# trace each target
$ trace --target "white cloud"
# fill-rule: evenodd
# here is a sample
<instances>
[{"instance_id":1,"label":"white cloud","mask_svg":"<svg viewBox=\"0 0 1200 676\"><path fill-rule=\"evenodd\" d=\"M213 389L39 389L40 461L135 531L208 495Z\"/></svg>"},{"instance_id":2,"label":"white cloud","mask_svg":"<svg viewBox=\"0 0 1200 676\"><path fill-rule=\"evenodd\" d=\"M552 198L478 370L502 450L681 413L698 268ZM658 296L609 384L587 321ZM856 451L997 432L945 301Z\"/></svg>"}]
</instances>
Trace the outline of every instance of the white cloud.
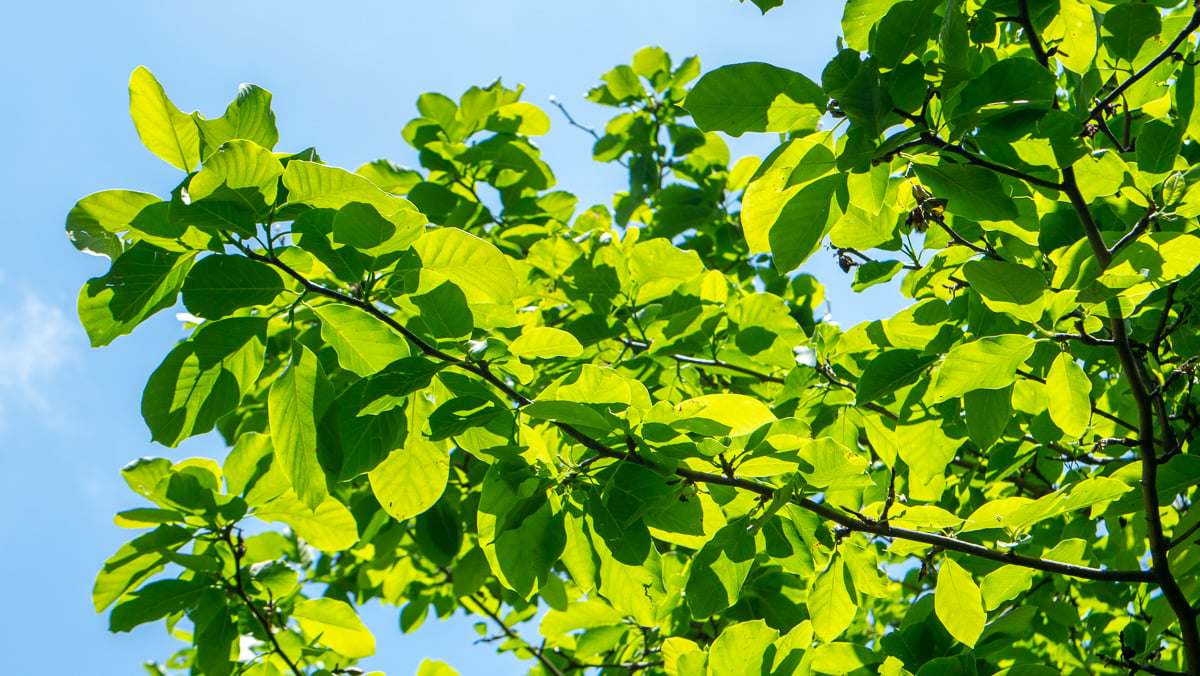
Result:
<instances>
[{"instance_id":1,"label":"white cloud","mask_svg":"<svg viewBox=\"0 0 1200 676\"><path fill-rule=\"evenodd\" d=\"M0 308L0 400L18 398L38 408L45 408L49 404L42 391L45 381L62 367L73 355L73 326L65 317L61 309L22 289L20 305L14 309Z\"/></svg>"}]
</instances>

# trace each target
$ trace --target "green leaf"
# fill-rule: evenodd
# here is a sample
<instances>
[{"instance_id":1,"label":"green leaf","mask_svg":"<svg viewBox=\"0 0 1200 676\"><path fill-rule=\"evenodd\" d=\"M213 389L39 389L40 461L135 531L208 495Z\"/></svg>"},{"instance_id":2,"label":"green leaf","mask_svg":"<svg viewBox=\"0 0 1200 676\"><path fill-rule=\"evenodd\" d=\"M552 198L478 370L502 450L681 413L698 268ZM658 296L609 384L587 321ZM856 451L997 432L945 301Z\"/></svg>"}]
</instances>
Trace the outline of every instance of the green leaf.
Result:
<instances>
[{"instance_id":1,"label":"green leaf","mask_svg":"<svg viewBox=\"0 0 1200 676\"><path fill-rule=\"evenodd\" d=\"M855 292L861 292L875 285L888 282L903 269L904 264L900 261L878 261L873 260L856 267L855 276L850 288Z\"/></svg>"},{"instance_id":2,"label":"green leaf","mask_svg":"<svg viewBox=\"0 0 1200 676\"><path fill-rule=\"evenodd\" d=\"M298 345L293 348L291 363L286 370L271 384L268 399L268 413L270 429L276 455L299 499L312 510L318 507L327 497L326 477L317 457L317 424L333 400L332 387L315 355L306 346Z\"/></svg>"},{"instance_id":3,"label":"green leaf","mask_svg":"<svg viewBox=\"0 0 1200 676\"><path fill-rule=\"evenodd\" d=\"M159 157L184 172L191 172L200 161L199 132L193 119L174 106L155 77L144 66L140 66L132 73L129 84L130 113L139 136L146 147Z\"/></svg>"},{"instance_id":4,"label":"green leaf","mask_svg":"<svg viewBox=\"0 0 1200 676\"><path fill-rule=\"evenodd\" d=\"M846 630L854 619L857 609L853 594L846 582L844 564L840 557L833 560L829 567L816 577L811 586L807 605L814 632L819 640L825 643L832 642Z\"/></svg>"},{"instance_id":5,"label":"green leaf","mask_svg":"<svg viewBox=\"0 0 1200 676\"><path fill-rule=\"evenodd\" d=\"M296 619L306 634L322 643L342 655L352 658L364 658L375 654L375 638L362 622L352 607L344 601L330 598L322 598L299 601L293 609L292 617Z\"/></svg>"},{"instance_id":6,"label":"green leaf","mask_svg":"<svg viewBox=\"0 0 1200 676\"><path fill-rule=\"evenodd\" d=\"M485 128L491 131L532 136L542 135L548 132L551 126L550 120L546 113L536 106L526 102L514 102L499 107L490 113L485 124Z\"/></svg>"},{"instance_id":7,"label":"green leaf","mask_svg":"<svg viewBox=\"0 0 1200 676\"><path fill-rule=\"evenodd\" d=\"M161 619L170 614L182 611L192 606L204 588L197 580L166 579L145 585L115 607L110 615L108 628L112 632L129 632L136 626Z\"/></svg>"},{"instance_id":8,"label":"green leaf","mask_svg":"<svg viewBox=\"0 0 1200 676\"><path fill-rule=\"evenodd\" d=\"M935 611L942 624L954 638L973 648L987 622L980 591L968 573L951 559L945 559L938 572L935 594Z\"/></svg>"},{"instance_id":9,"label":"green leaf","mask_svg":"<svg viewBox=\"0 0 1200 676\"><path fill-rule=\"evenodd\" d=\"M1005 313L1024 321L1035 323L1041 319L1043 311L1047 286L1046 280L1039 272L1020 264L991 260L977 260L966 263L961 271L973 290L977 291L987 307L997 312Z\"/></svg>"},{"instance_id":10,"label":"green leaf","mask_svg":"<svg viewBox=\"0 0 1200 676\"><path fill-rule=\"evenodd\" d=\"M1063 352L1056 357L1046 377L1046 393L1050 397L1049 414L1054 423L1070 437L1079 438L1087 431L1091 417L1091 402L1090 395L1093 384L1068 352Z\"/></svg>"},{"instance_id":11,"label":"green leaf","mask_svg":"<svg viewBox=\"0 0 1200 676\"><path fill-rule=\"evenodd\" d=\"M954 215L981 222L1008 221L1017 219L1019 215L1015 204L994 172L984 168L941 160L936 165L916 163L912 166L924 185L935 197L948 200L946 211Z\"/></svg>"},{"instance_id":12,"label":"green leaf","mask_svg":"<svg viewBox=\"0 0 1200 676\"><path fill-rule=\"evenodd\" d=\"M163 202L158 197L145 193L122 190L107 190L90 195L78 201L67 216L66 229L72 244L80 251L116 260L125 249L121 235L133 229L132 225L146 208Z\"/></svg>"},{"instance_id":13,"label":"green leaf","mask_svg":"<svg viewBox=\"0 0 1200 676\"><path fill-rule=\"evenodd\" d=\"M288 491L256 509L254 515L262 521L286 523L296 535L313 547L325 552L337 552L352 548L358 541L357 525L349 509L333 496L326 496L314 509L301 502L293 491Z\"/></svg>"},{"instance_id":14,"label":"green leaf","mask_svg":"<svg viewBox=\"0 0 1200 676\"><path fill-rule=\"evenodd\" d=\"M907 0L893 5L882 18L876 27L871 47L872 56L882 68L893 69L913 54L919 57L923 55L930 35L930 23L933 10L938 3L934 0Z\"/></svg>"},{"instance_id":15,"label":"green leaf","mask_svg":"<svg viewBox=\"0 0 1200 676\"><path fill-rule=\"evenodd\" d=\"M449 281L444 281L428 292L408 297L410 301L420 310L420 319L432 335L439 339L459 339L469 336L474 329L474 318L464 293L458 286Z\"/></svg>"},{"instance_id":16,"label":"green leaf","mask_svg":"<svg viewBox=\"0 0 1200 676\"><path fill-rule=\"evenodd\" d=\"M269 305L284 289L283 280L275 269L268 265L242 256L214 254L201 259L190 270L182 288L183 301L190 313L208 319L218 319L229 315L242 308Z\"/></svg>"},{"instance_id":17,"label":"green leaf","mask_svg":"<svg viewBox=\"0 0 1200 676\"><path fill-rule=\"evenodd\" d=\"M888 118L894 115L894 103L888 89L883 85L877 65L871 59L859 65L854 55L856 71L852 78L836 91L840 109L852 123L854 129L862 131L868 139L877 138L887 126Z\"/></svg>"},{"instance_id":18,"label":"green leaf","mask_svg":"<svg viewBox=\"0 0 1200 676\"><path fill-rule=\"evenodd\" d=\"M761 619L736 623L724 628L709 648L709 673L725 676L758 676L763 673L765 657L771 654L769 650L779 636L779 632L767 625L765 621Z\"/></svg>"},{"instance_id":19,"label":"green leaf","mask_svg":"<svg viewBox=\"0 0 1200 676\"><path fill-rule=\"evenodd\" d=\"M1106 12L1103 21L1102 40L1112 54L1120 59L1131 62L1135 59L1145 41L1159 34L1162 29L1162 21L1159 9L1151 5L1138 2L1127 2L1114 6Z\"/></svg>"},{"instance_id":20,"label":"green leaf","mask_svg":"<svg viewBox=\"0 0 1200 676\"><path fill-rule=\"evenodd\" d=\"M534 327L523 332L509 347L509 353L519 357L534 358L575 357L581 355L584 348L572 334L562 330L548 327Z\"/></svg>"},{"instance_id":21,"label":"green leaf","mask_svg":"<svg viewBox=\"0 0 1200 676\"><path fill-rule=\"evenodd\" d=\"M403 211L412 212L411 218L418 219L422 218L411 203L404 199L388 194L360 175L338 168L301 160L294 160L287 163L282 180L284 186L288 191L289 204L304 204L317 208L340 209L353 202L365 203L375 208L377 212L386 218L397 216Z\"/></svg>"},{"instance_id":22,"label":"green leaf","mask_svg":"<svg viewBox=\"0 0 1200 676\"><path fill-rule=\"evenodd\" d=\"M826 97L821 87L800 73L762 63L753 62L725 66L704 75L696 84L682 104L703 131L723 131L736 137L748 131L761 132L813 131L825 109Z\"/></svg>"},{"instance_id":23,"label":"green leaf","mask_svg":"<svg viewBox=\"0 0 1200 676\"><path fill-rule=\"evenodd\" d=\"M1165 174L1173 169L1183 141L1184 129L1178 129L1168 122L1155 119L1146 123L1137 137L1136 158L1138 169L1142 172L1153 174Z\"/></svg>"},{"instance_id":24,"label":"green leaf","mask_svg":"<svg viewBox=\"0 0 1200 676\"><path fill-rule=\"evenodd\" d=\"M812 667L815 673L830 674L849 674L859 670L864 667L870 667L882 661L882 656L865 646L847 642L835 642L818 646L813 650Z\"/></svg>"},{"instance_id":25,"label":"green leaf","mask_svg":"<svg viewBox=\"0 0 1200 676\"><path fill-rule=\"evenodd\" d=\"M676 405L676 409L682 417L671 424L675 428L712 436L724 436L736 437L748 435L766 424L775 421L776 417L766 405L758 400L744 395L732 394L715 394L696 397Z\"/></svg>"},{"instance_id":26,"label":"green leaf","mask_svg":"<svg viewBox=\"0 0 1200 676\"><path fill-rule=\"evenodd\" d=\"M102 277L92 279L82 288L78 301L79 316L93 347L105 346L120 335L126 335L148 317L175 304L180 287L192 264L193 255L172 253L146 243L138 243L116 259L108 273Z\"/></svg>"},{"instance_id":27,"label":"green leaf","mask_svg":"<svg viewBox=\"0 0 1200 676\"><path fill-rule=\"evenodd\" d=\"M138 537L122 546L114 555L107 560L95 580L92 597L96 612L100 612L119 599L128 591L162 570L169 560L168 556L190 541L193 532L180 526L165 525Z\"/></svg>"},{"instance_id":28,"label":"green leaf","mask_svg":"<svg viewBox=\"0 0 1200 676\"><path fill-rule=\"evenodd\" d=\"M422 235L426 219L415 211L401 210L390 218L382 216L375 206L362 202L351 202L338 210L333 220L332 231L332 243L351 246L364 254L376 257L406 249Z\"/></svg>"},{"instance_id":29,"label":"green leaf","mask_svg":"<svg viewBox=\"0 0 1200 676\"><path fill-rule=\"evenodd\" d=\"M743 197L742 223L747 243L752 253L772 253L772 231L776 229L819 229L819 234L807 236L814 248L824 231L824 223L817 225L805 220L798 220L800 212L790 213L785 221L783 214L789 201L805 186L834 170L836 162L833 150L808 138L790 141L779 148L766 159L747 188ZM832 198L832 189L827 197ZM795 223L787 222L797 218Z\"/></svg>"},{"instance_id":30,"label":"green leaf","mask_svg":"<svg viewBox=\"0 0 1200 676\"><path fill-rule=\"evenodd\" d=\"M210 431L219 419L236 408L242 396L255 387L264 362L267 323L264 318L230 318L203 325L190 340L181 343L172 350L151 376L143 393L142 414L156 441L171 447L190 437Z\"/></svg>"},{"instance_id":31,"label":"green leaf","mask_svg":"<svg viewBox=\"0 0 1200 676\"><path fill-rule=\"evenodd\" d=\"M861 52L867 52L871 46L870 38L880 21L899 0L848 0L845 4L841 24L846 43L851 49Z\"/></svg>"},{"instance_id":32,"label":"green leaf","mask_svg":"<svg viewBox=\"0 0 1200 676\"><path fill-rule=\"evenodd\" d=\"M823 437L801 445L799 457L812 467L811 471L802 471L805 481L814 488L832 489L870 486L874 483L867 474L869 460L834 439Z\"/></svg>"},{"instance_id":33,"label":"green leaf","mask_svg":"<svg viewBox=\"0 0 1200 676\"><path fill-rule=\"evenodd\" d=\"M760 10L765 15L770 9L784 5L784 0L751 0ZM738 0L744 3L746 0Z\"/></svg>"},{"instance_id":34,"label":"green leaf","mask_svg":"<svg viewBox=\"0 0 1200 676\"><path fill-rule=\"evenodd\" d=\"M981 449L986 450L1000 439L1012 417L1012 407L1011 403L1012 391L1011 386L999 389L983 389L970 391L963 395L963 402L969 439Z\"/></svg>"},{"instance_id":35,"label":"green leaf","mask_svg":"<svg viewBox=\"0 0 1200 676\"><path fill-rule=\"evenodd\" d=\"M685 251L675 247L668 239L656 238L648 241L641 241L636 244L628 258L631 282L636 288L634 302L640 305L668 296L686 283L690 282L704 273L704 264L695 251Z\"/></svg>"},{"instance_id":36,"label":"green leaf","mask_svg":"<svg viewBox=\"0 0 1200 676\"><path fill-rule=\"evenodd\" d=\"M393 363L409 356L410 352L407 340L376 317L357 307L336 303L314 307L313 312L322 322L321 335L337 355L341 367L359 376L366 377L377 373Z\"/></svg>"},{"instance_id":37,"label":"green leaf","mask_svg":"<svg viewBox=\"0 0 1200 676\"><path fill-rule=\"evenodd\" d=\"M193 637L196 646L195 661L196 670L208 676L230 676L233 672L233 645L240 633L230 611L224 591L210 586L200 597L198 607L191 616L195 629Z\"/></svg>"},{"instance_id":38,"label":"green leaf","mask_svg":"<svg viewBox=\"0 0 1200 676\"><path fill-rule=\"evenodd\" d=\"M1020 109L1046 110L1051 108L1055 100L1056 82L1054 74L1044 68L1035 59L1010 57L1001 60L991 66L979 76L970 80L955 99L951 99L948 105L953 104L952 115L957 119L965 118L970 127L979 121ZM985 172L989 171L979 167L972 167Z\"/></svg>"},{"instance_id":39,"label":"green leaf","mask_svg":"<svg viewBox=\"0 0 1200 676\"><path fill-rule=\"evenodd\" d=\"M526 466L496 461L483 479L476 522L479 540L493 572L503 585L525 596L546 582L551 568L563 552L566 544L565 524L557 497L545 490L545 484L531 474Z\"/></svg>"},{"instance_id":40,"label":"green leaf","mask_svg":"<svg viewBox=\"0 0 1200 676\"><path fill-rule=\"evenodd\" d=\"M1094 202L1096 198L1110 196L1118 191L1122 186L1128 169L1125 163L1117 153L1110 149L1102 149L1085 156L1074 165L1078 185L1081 195L1086 202Z\"/></svg>"},{"instance_id":41,"label":"green leaf","mask_svg":"<svg viewBox=\"0 0 1200 676\"><path fill-rule=\"evenodd\" d=\"M686 586L686 599L693 616L699 619L710 617L736 603L741 593L742 586L753 564L756 552L754 533L750 530L746 519L739 519L729 523L719 531L693 557Z\"/></svg>"},{"instance_id":42,"label":"green leaf","mask_svg":"<svg viewBox=\"0 0 1200 676\"><path fill-rule=\"evenodd\" d=\"M1063 24L1065 33L1062 41L1055 52L1055 56L1068 70L1081 75L1087 72L1093 65L1098 43L1097 36L1097 26L1095 21L1093 8L1082 0L1060 0L1059 19Z\"/></svg>"},{"instance_id":43,"label":"green leaf","mask_svg":"<svg viewBox=\"0 0 1200 676\"><path fill-rule=\"evenodd\" d=\"M859 380L856 392L856 404L862 406L911 383L932 364L937 360L937 355L927 355L915 350L907 350L901 349L882 352L868 363Z\"/></svg>"},{"instance_id":44,"label":"green leaf","mask_svg":"<svg viewBox=\"0 0 1200 676\"><path fill-rule=\"evenodd\" d=\"M941 365L935 373L933 387L935 398L939 401L961 396L977 389L1002 389L1015 382L1017 369L1032 355L1037 341L1023 335L1008 334L987 337L957 346L950 351Z\"/></svg>"},{"instance_id":45,"label":"green leaf","mask_svg":"<svg viewBox=\"0 0 1200 676\"><path fill-rule=\"evenodd\" d=\"M456 228L444 227L426 233L412 246L421 261L422 287L433 288L435 280L446 279L458 286L471 304L488 303L502 305L510 304L516 295L517 281L507 258L493 245L482 239Z\"/></svg>"},{"instance_id":46,"label":"green leaf","mask_svg":"<svg viewBox=\"0 0 1200 676\"><path fill-rule=\"evenodd\" d=\"M407 194L412 188L423 180L421 173L407 168L384 159L380 159L360 166L355 173L364 177L383 190L387 192L399 195Z\"/></svg>"},{"instance_id":47,"label":"green leaf","mask_svg":"<svg viewBox=\"0 0 1200 676\"><path fill-rule=\"evenodd\" d=\"M205 159L216 149L231 140L242 139L252 142L269 150L273 149L279 138L274 114L270 107L272 96L270 92L252 84L241 84L235 101L230 104L222 117L211 120L192 114L201 132L202 155Z\"/></svg>"},{"instance_id":48,"label":"green leaf","mask_svg":"<svg viewBox=\"0 0 1200 676\"><path fill-rule=\"evenodd\" d=\"M284 173L284 167L268 149L246 140L233 140L226 143L206 159L202 169L190 179L187 189L188 196L193 204L202 200L234 202L238 207L257 215L265 215L269 209L275 205L278 193L279 179ZM240 228L234 231L246 238L256 235L256 228L244 229Z\"/></svg>"},{"instance_id":49,"label":"green leaf","mask_svg":"<svg viewBox=\"0 0 1200 676\"><path fill-rule=\"evenodd\" d=\"M1003 603L1017 598L1022 594L1030 589L1035 571L1021 566L1007 565L994 570L983 578L980 590L981 596L988 610L995 610Z\"/></svg>"},{"instance_id":50,"label":"green leaf","mask_svg":"<svg viewBox=\"0 0 1200 676\"><path fill-rule=\"evenodd\" d=\"M418 433L410 433L405 447L394 450L385 460L369 472L370 485L375 496L385 511L398 521L404 521L421 514L434 505L445 490L449 474L449 454L442 445L428 441Z\"/></svg>"},{"instance_id":51,"label":"green leaf","mask_svg":"<svg viewBox=\"0 0 1200 676\"><path fill-rule=\"evenodd\" d=\"M416 676L458 676L458 672L444 662L431 660L427 658L420 663Z\"/></svg>"}]
</instances>

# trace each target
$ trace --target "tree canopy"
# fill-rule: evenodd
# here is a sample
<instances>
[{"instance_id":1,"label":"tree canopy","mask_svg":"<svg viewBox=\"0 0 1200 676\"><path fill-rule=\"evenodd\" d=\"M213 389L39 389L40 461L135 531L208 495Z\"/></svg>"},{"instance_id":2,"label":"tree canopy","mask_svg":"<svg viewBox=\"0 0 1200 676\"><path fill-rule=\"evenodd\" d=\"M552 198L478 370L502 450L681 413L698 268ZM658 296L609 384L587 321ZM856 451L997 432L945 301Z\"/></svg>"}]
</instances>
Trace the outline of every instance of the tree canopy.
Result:
<instances>
[{"instance_id":1,"label":"tree canopy","mask_svg":"<svg viewBox=\"0 0 1200 676\"><path fill-rule=\"evenodd\" d=\"M420 155L417 170L380 159L352 171L323 164L316 150L278 138L270 92L247 84L220 117L181 112L144 67L130 77L130 113L145 146L184 175L169 195L113 189L82 198L65 223L77 249L112 260L109 272L84 284L78 313L94 346L104 346L181 301L191 329L150 376L140 408L154 440L167 447L215 430L231 448L226 458L139 458L121 472L142 501L115 520L139 532L101 567L92 597L115 633L161 621L185 646L150 672L256 676L352 674L376 646L355 608L376 601L398 607L403 632L460 611L476 615L536 674L885 674L889 675L1200 674L1197 428L1200 276L1200 112L1195 41L1200 9L1169 0L848 0L837 53L817 78L759 62L709 69L650 47L604 75L586 97L615 115L595 137L594 158L627 170L629 185L606 205L585 206L558 185L533 139L550 131L551 116L499 82L452 96L423 93L402 136ZM893 282L913 302L893 317L845 328L818 314L824 287L796 269L813 255L835 255L854 291ZM781 144L765 158L733 159L721 134L776 133ZM453 674L453 665L424 662L421 676ZM764 14L783 0L753 0Z\"/></svg>"}]
</instances>

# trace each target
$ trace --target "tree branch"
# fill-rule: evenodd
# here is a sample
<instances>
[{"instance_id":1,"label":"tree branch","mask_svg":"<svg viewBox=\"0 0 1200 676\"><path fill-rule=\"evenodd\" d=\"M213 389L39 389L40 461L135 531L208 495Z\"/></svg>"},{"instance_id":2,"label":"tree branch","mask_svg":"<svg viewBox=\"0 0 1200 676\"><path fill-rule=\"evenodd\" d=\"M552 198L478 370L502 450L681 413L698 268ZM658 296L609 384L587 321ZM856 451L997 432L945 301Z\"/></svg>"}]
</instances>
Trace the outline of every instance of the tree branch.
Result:
<instances>
[{"instance_id":1,"label":"tree branch","mask_svg":"<svg viewBox=\"0 0 1200 676\"><path fill-rule=\"evenodd\" d=\"M1119 300L1114 298L1107 301L1109 328L1125 379L1128 384L1138 412L1138 449L1142 466L1141 485L1149 545L1152 561L1152 570L1164 596L1179 620L1184 651L1189 674L1200 675L1200 630L1196 622L1196 613L1171 571L1168 555L1169 543L1164 536L1157 485L1157 475L1159 463L1155 447L1155 408L1165 431L1170 425L1163 402L1154 400L1150 391L1148 377L1141 361L1136 355L1126 329L1126 321ZM1104 245L1098 228L1077 186L1072 169L1063 170L1065 189L1103 273L1111 261L1111 253ZM1188 33L1200 24L1200 9L1189 25Z\"/></svg>"},{"instance_id":2,"label":"tree branch","mask_svg":"<svg viewBox=\"0 0 1200 676\"><path fill-rule=\"evenodd\" d=\"M1041 43L1040 37L1033 25L1028 4L1028 0L1018 0L1019 14L1016 18L1017 22L1021 25L1024 32L1036 59L1043 67L1049 68L1049 61L1048 56Z\"/></svg>"},{"instance_id":3,"label":"tree branch","mask_svg":"<svg viewBox=\"0 0 1200 676\"><path fill-rule=\"evenodd\" d=\"M233 542L232 528L226 528L220 531L222 539L230 548L233 554L235 565L233 591L247 606L265 633L272 649L287 665L295 676L304 676L304 672L292 661L284 651L278 641L269 621L256 606L246 591L242 580L241 553L238 543Z\"/></svg>"},{"instance_id":4,"label":"tree branch","mask_svg":"<svg viewBox=\"0 0 1200 676\"><path fill-rule=\"evenodd\" d=\"M1200 28L1200 8L1198 8L1187 25L1165 49L1138 72L1123 82L1094 106L1089 114L1088 119L1101 119L1104 110L1126 91L1130 87L1154 70L1158 65L1171 56L1190 34Z\"/></svg>"},{"instance_id":5,"label":"tree branch","mask_svg":"<svg viewBox=\"0 0 1200 676\"><path fill-rule=\"evenodd\" d=\"M884 523L853 517L830 506L800 497L792 497L792 503L852 531L867 533L882 537L910 540L998 562L1090 580L1141 583L1155 581L1154 571L1099 569L1079 566L1001 551L941 535L890 526ZM277 259L253 253L255 259L279 267L312 292L350 304L369 312L399 332L425 353L479 376L509 398L518 409L533 401L492 373L484 362L472 363L455 359L421 341L387 314L373 305L312 283ZM752 480L680 467L674 470L674 475L688 481L710 485L721 485L747 491L769 501L774 495L775 488ZM612 448L567 423L550 422L567 436L602 457L652 467L652 462L641 455ZM853 390L853 386L833 377L833 382ZM893 416L897 415L882 409Z\"/></svg>"},{"instance_id":6,"label":"tree branch","mask_svg":"<svg viewBox=\"0 0 1200 676\"><path fill-rule=\"evenodd\" d=\"M544 655L544 651L540 648L535 648L502 620L497 611L491 611L483 601L473 596L463 596L460 601L471 600L480 612L493 620L506 636L523 644L528 649L547 671L555 676L564 676L564 672Z\"/></svg>"}]
</instances>

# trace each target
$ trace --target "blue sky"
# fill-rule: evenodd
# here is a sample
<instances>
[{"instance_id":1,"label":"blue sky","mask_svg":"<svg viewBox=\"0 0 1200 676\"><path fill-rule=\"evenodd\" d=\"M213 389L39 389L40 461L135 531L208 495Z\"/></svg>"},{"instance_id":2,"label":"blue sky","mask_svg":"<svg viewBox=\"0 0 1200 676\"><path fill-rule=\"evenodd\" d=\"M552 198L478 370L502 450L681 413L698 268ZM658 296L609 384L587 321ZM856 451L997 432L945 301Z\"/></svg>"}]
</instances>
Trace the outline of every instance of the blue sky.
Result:
<instances>
[{"instance_id":1,"label":"blue sky","mask_svg":"<svg viewBox=\"0 0 1200 676\"><path fill-rule=\"evenodd\" d=\"M97 568L130 534L112 525L113 512L138 505L117 474L120 466L141 455L224 457L218 439L201 437L173 450L152 445L138 410L146 378L182 333L170 310L105 349L91 350L75 316L75 299L85 279L105 273L108 261L76 253L63 234L64 215L78 198L101 189L126 188L164 194L179 181L178 172L142 148L128 116L127 81L135 66L149 66L180 108L218 117L244 81L273 91L283 150L315 146L328 163L353 168L382 156L412 166L416 161L399 134L421 92L437 90L453 97L501 76L507 84L526 83L526 99L547 109L555 128L539 142L563 189L579 194L582 204L602 202L624 182L616 167L590 161L590 138L569 126L546 100L554 94L585 124L602 127L608 112L581 99L601 74L647 45L662 46L678 60L697 53L705 71L733 62L765 61L818 77L834 51L841 3L794 0L767 15L732 0L544 0L407 2L208 2L203 4L122 0L118 3L30 2L8 5L0 39L0 128L5 131L0 177L0 203L7 221L0 256L0 530L7 554L0 558L0 628L8 673L88 673L95 676L137 673L140 661L164 658L179 646L156 625L114 637L91 608L90 589ZM381 653L363 665L395 675L414 673L423 656L444 659L464 674L524 671L475 641L470 621L429 622L413 637L398 633L395 609L365 609ZM846 326L896 310L895 292L884 288L856 298L830 256L817 254L811 268L827 286L835 318ZM773 139L758 138L732 144L735 155L765 153Z\"/></svg>"}]
</instances>

